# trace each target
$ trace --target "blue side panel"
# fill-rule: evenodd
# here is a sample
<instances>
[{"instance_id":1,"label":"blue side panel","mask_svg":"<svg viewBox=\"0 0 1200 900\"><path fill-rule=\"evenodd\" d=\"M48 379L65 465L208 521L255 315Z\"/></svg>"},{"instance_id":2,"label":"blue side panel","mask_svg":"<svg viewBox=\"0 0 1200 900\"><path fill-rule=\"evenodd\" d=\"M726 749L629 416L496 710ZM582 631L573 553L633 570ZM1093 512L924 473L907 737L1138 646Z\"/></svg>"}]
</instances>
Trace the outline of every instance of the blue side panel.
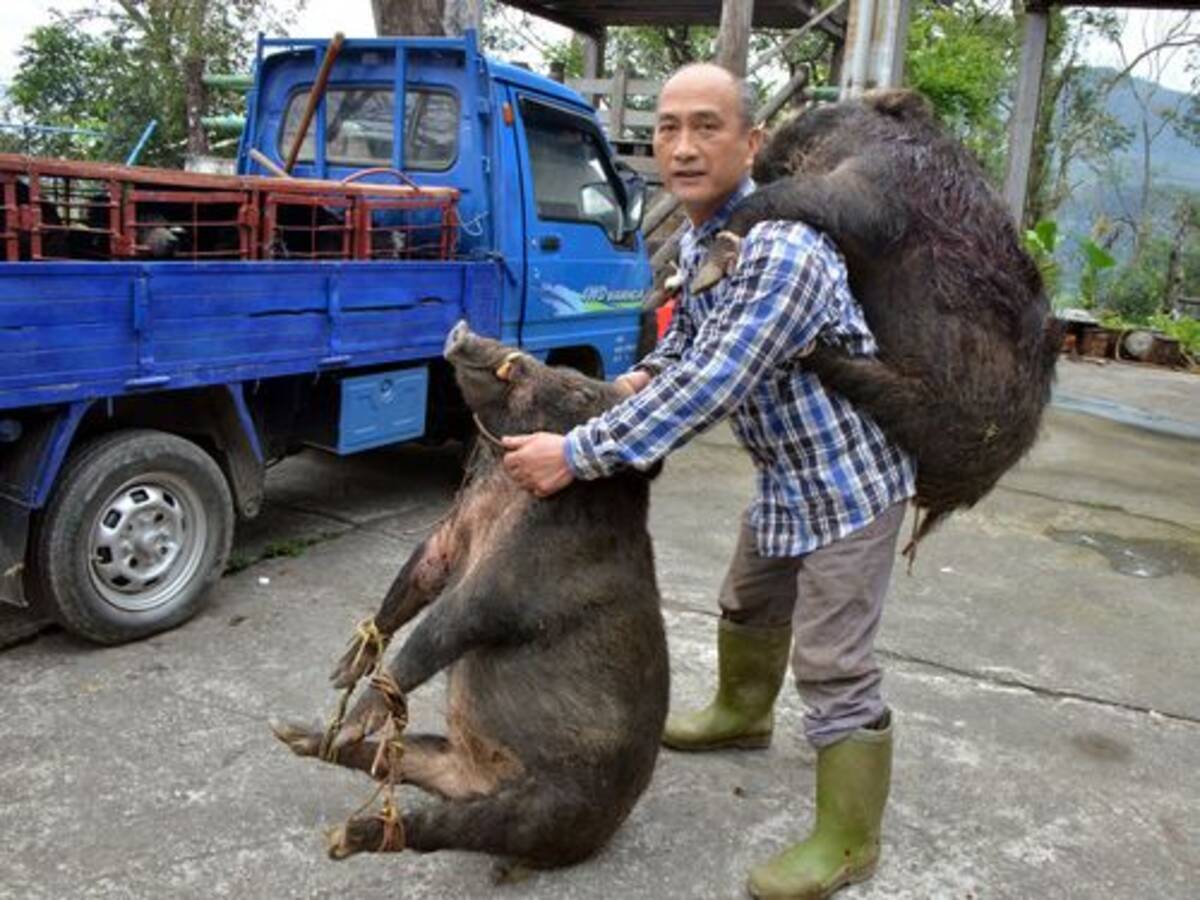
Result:
<instances>
[{"instance_id":1,"label":"blue side panel","mask_svg":"<svg viewBox=\"0 0 1200 900\"><path fill-rule=\"evenodd\" d=\"M439 357L446 332L462 317L480 334L499 335L499 266L481 262L341 262L204 263L0 264L0 409L118 395L148 388L173 389L241 382L282 375Z\"/></svg>"},{"instance_id":2,"label":"blue side panel","mask_svg":"<svg viewBox=\"0 0 1200 900\"><path fill-rule=\"evenodd\" d=\"M341 382L341 404L336 452L344 455L421 436L424 430L428 389L428 372L425 366L345 379Z\"/></svg>"}]
</instances>

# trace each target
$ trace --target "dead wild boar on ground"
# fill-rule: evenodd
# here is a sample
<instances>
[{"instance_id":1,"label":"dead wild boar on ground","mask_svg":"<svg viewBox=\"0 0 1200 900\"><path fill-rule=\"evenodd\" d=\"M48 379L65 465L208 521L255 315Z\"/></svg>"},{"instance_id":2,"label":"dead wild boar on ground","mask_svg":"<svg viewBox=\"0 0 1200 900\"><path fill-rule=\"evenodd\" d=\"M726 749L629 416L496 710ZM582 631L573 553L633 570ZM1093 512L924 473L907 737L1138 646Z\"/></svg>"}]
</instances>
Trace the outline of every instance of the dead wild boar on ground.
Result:
<instances>
[{"instance_id":1,"label":"dead wild boar on ground","mask_svg":"<svg viewBox=\"0 0 1200 900\"><path fill-rule=\"evenodd\" d=\"M668 659L647 519L650 476L633 470L599 482L578 482L550 499L538 500L520 489L504 471L498 450L486 444L477 451L468 480L444 521L409 557L372 622L386 639L428 607L384 669L406 694L449 666L447 734L406 736L397 781L418 786L442 799L402 815L404 846L422 852L450 849L480 851L533 867L565 866L584 860L608 841L651 781L668 702ZM494 435L567 430L619 402L618 389L570 370L544 366L530 356L474 334L461 322L448 337L444 356L453 364L464 397L483 427ZM356 703L331 747L337 764L370 772L379 750L377 729L386 720L386 697L370 686ZM371 815L349 821L331 852L338 856L384 848L386 823ZM377 663L379 645L353 644L332 675L337 687L352 687ZM276 735L300 756L320 756L323 728L272 722Z\"/></svg>"}]
</instances>

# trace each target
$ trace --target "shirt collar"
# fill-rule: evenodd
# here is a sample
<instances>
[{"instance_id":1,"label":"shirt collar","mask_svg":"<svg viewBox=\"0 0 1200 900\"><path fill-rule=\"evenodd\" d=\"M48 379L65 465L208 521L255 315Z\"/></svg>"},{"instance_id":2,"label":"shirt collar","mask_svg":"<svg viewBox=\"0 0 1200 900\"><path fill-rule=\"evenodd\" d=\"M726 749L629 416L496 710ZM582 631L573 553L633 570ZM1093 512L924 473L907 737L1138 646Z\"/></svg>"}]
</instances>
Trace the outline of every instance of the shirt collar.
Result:
<instances>
[{"instance_id":1,"label":"shirt collar","mask_svg":"<svg viewBox=\"0 0 1200 900\"><path fill-rule=\"evenodd\" d=\"M743 179L729 196L710 218L698 226L688 222L688 234L689 242L705 242L714 235L725 227L738 203L755 190L755 182L748 176Z\"/></svg>"}]
</instances>

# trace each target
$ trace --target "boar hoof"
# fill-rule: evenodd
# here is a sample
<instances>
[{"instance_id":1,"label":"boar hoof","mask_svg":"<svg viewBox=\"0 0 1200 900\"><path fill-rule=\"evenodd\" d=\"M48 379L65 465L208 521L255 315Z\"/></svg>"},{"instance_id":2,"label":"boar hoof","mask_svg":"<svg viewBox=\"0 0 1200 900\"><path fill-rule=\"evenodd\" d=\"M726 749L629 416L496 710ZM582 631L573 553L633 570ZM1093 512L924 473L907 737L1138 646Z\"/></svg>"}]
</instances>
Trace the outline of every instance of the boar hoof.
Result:
<instances>
[{"instance_id":1,"label":"boar hoof","mask_svg":"<svg viewBox=\"0 0 1200 900\"><path fill-rule=\"evenodd\" d=\"M379 691L372 687L366 691L343 722L332 743L332 748L336 751L360 742L368 735L373 733L383 726L390 716L390 710L387 698Z\"/></svg>"},{"instance_id":2,"label":"boar hoof","mask_svg":"<svg viewBox=\"0 0 1200 900\"><path fill-rule=\"evenodd\" d=\"M341 860L363 852L399 852L404 849L403 828L398 819L393 820L377 815L351 818L344 825L334 828L327 832L327 849L329 857L334 860Z\"/></svg>"},{"instance_id":3,"label":"boar hoof","mask_svg":"<svg viewBox=\"0 0 1200 900\"><path fill-rule=\"evenodd\" d=\"M739 256L743 238L729 231L723 231L716 236L703 263L690 285L691 293L696 294L709 290L721 281L735 269Z\"/></svg>"},{"instance_id":4,"label":"boar hoof","mask_svg":"<svg viewBox=\"0 0 1200 900\"><path fill-rule=\"evenodd\" d=\"M333 860L342 860L358 853L362 849L351 845L349 837L349 823L345 826L340 826L330 829L327 835L327 850L329 858Z\"/></svg>"},{"instance_id":5,"label":"boar hoof","mask_svg":"<svg viewBox=\"0 0 1200 900\"><path fill-rule=\"evenodd\" d=\"M268 723L275 736L288 747L295 755L303 757L313 757L319 755L323 739L323 730L318 726L312 726L271 718Z\"/></svg>"},{"instance_id":6,"label":"boar hoof","mask_svg":"<svg viewBox=\"0 0 1200 900\"><path fill-rule=\"evenodd\" d=\"M368 619L358 625L350 644L330 676L335 688L344 689L354 687L362 677L375 668L387 645L388 638L377 629L372 619Z\"/></svg>"}]
</instances>

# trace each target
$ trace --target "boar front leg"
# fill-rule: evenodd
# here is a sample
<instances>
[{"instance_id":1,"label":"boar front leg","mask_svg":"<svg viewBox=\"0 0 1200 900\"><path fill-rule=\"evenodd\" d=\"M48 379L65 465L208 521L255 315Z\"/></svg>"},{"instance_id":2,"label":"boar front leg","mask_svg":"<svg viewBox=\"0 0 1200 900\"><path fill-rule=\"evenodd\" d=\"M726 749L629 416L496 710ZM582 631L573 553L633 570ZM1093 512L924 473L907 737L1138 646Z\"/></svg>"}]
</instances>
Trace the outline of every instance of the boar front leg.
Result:
<instances>
[{"instance_id":1,"label":"boar front leg","mask_svg":"<svg viewBox=\"0 0 1200 900\"><path fill-rule=\"evenodd\" d=\"M353 687L366 673L374 668L390 637L432 602L443 590L453 569L460 541L453 517L446 521L413 551L386 594L378 612L361 627L330 676L335 687L342 689Z\"/></svg>"},{"instance_id":2,"label":"boar front leg","mask_svg":"<svg viewBox=\"0 0 1200 900\"><path fill-rule=\"evenodd\" d=\"M854 159L827 173L786 176L759 189L739 202L726 227L714 240L704 261L690 285L691 292L697 293L708 290L733 272L737 264L743 238L759 223L777 220L802 222L828 235L849 258L875 257L885 252L904 232L907 222L906 212L896 198L876 188L882 176L872 171L869 163Z\"/></svg>"},{"instance_id":3,"label":"boar front leg","mask_svg":"<svg viewBox=\"0 0 1200 900\"><path fill-rule=\"evenodd\" d=\"M386 668L402 692L406 695L476 647L505 643L520 643L528 639L537 627L536 610L515 602L506 606L492 600L495 592L475 582L460 585L440 599L413 630ZM387 719L387 705L383 694L371 687L366 690L347 717L332 746L336 751L356 742L381 727Z\"/></svg>"}]
</instances>

